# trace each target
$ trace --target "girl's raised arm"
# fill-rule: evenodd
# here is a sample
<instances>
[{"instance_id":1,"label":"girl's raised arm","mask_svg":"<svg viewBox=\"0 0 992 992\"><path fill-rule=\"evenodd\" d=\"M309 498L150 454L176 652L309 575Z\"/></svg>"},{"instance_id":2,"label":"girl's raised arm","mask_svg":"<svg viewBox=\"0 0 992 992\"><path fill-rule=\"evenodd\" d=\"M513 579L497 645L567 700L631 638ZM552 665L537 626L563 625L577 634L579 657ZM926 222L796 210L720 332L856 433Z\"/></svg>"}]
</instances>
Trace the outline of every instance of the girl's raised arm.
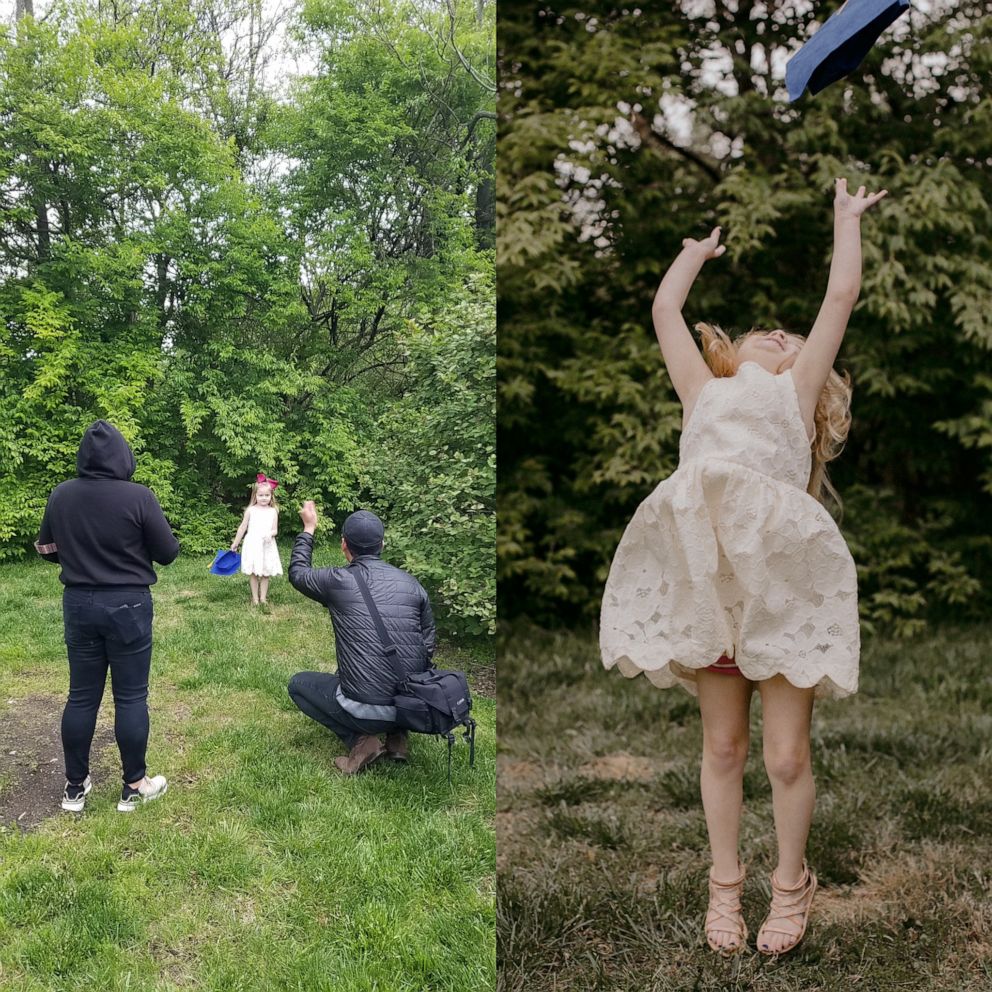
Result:
<instances>
[{"instance_id":1,"label":"girl's raised arm","mask_svg":"<svg viewBox=\"0 0 992 992\"><path fill-rule=\"evenodd\" d=\"M699 392L712 375L695 342L681 312L689 292L704 263L723 254L726 248L719 244L720 228L716 227L708 238L699 241L689 238L683 239L683 250L668 269L657 291L652 308L652 318L663 357L669 376L687 415Z\"/></svg>"},{"instance_id":2,"label":"girl's raised arm","mask_svg":"<svg viewBox=\"0 0 992 992\"><path fill-rule=\"evenodd\" d=\"M862 260L860 224L861 215L888 194L886 190L868 195L862 185L854 196L848 194L846 179L836 179L834 207L834 246L826 292L816 319L805 344L795 362L792 372L803 415L809 423L837 355L852 311L860 291Z\"/></svg>"}]
</instances>

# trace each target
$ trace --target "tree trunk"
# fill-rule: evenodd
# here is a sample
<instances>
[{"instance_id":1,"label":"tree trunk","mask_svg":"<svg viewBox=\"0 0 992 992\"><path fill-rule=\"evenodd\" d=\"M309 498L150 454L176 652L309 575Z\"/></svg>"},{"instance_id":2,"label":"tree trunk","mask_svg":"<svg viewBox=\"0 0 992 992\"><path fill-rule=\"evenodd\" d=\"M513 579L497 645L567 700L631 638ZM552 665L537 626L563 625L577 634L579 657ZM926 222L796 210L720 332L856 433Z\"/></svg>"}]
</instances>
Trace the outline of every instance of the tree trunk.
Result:
<instances>
[{"instance_id":1,"label":"tree trunk","mask_svg":"<svg viewBox=\"0 0 992 992\"><path fill-rule=\"evenodd\" d=\"M50 256L50 232L47 205L40 195L35 197L34 205L36 216L37 243L38 259L41 262L47 261ZM34 17L33 0L16 0L15 12L18 23L25 17ZM47 165L35 156L31 156L39 176L47 174Z\"/></svg>"},{"instance_id":2,"label":"tree trunk","mask_svg":"<svg viewBox=\"0 0 992 992\"><path fill-rule=\"evenodd\" d=\"M487 249L495 246L495 179L491 176L487 176L479 182L476 192L475 201L475 230L477 247L481 249Z\"/></svg>"}]
</instances>

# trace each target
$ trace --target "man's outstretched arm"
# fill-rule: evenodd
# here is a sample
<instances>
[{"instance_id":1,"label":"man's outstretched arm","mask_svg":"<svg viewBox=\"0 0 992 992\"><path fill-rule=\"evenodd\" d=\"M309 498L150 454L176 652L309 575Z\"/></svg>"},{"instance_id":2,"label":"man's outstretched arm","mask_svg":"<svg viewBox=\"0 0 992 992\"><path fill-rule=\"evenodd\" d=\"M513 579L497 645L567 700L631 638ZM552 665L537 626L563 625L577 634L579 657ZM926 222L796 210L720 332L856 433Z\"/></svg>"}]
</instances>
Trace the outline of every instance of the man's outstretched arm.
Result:
<instances>
[{"instance_id":1,"label":"man's outstretched arm","mask_svg":"<svg viewBox=\"0 0 992 992\"><path fill-rule=\"evenodd\" d=\"M312 567L312 557L314 542L314 535L305 531L297 536L292 550L288 572L288 578L291 585L302 594L326 606L326 598L322 592L319 577L320 570Z\"/></svg>"},{"instance_id":2,"label":"man's outstretched arm","mask_svg":"<svg viewBox=\"0 0 992 992\"><path fill-rule=\"evenodd\" d=\"M318 521L316 509L313 501L306 501L301 508L300 515L303 525L303 532L298 535L293 547L288 572L288 578L291 585L305 596L325 605L327 600L321 589L319 570L312 567L312 556L316 529Z\"/></svg>"}]
</instances>

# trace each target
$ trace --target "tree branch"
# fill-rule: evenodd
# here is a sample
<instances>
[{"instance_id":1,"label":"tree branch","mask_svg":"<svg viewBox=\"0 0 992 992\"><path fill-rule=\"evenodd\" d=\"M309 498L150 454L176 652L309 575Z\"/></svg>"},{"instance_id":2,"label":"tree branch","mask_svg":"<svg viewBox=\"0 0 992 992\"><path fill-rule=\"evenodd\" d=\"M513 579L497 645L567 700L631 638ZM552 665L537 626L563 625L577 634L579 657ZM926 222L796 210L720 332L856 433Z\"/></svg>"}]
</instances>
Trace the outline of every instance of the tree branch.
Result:
<instances>
[{"instance_id":1,"label":"tree branch","mask_svg":"<svg viewBox=\"0 0 992 992\"><path fill-rule=\"evenodd\" d=\"M342 385L347 384L362 375L373 370L383 368L387 368L406 365L405 359L396 359L396 360L380 362L369 365L350 375L344 379Z\"/></svg>"},{"instance_id":2,"label":"tree branch","mask_svg":"<svg viewBox=\"0 0 992 992\"><path fill-rule=\"evenodd\" d=\"M449 19L449 42L456 56L463 67L477 84L488 92L495 95L498 87L493 83L480 77L466 59L455 42L455 9L453 0L446 0Z\"/></svg>"},{"instance_id":3,"label":"tree branch","mask_svg":"<svg viewBox=\"0 0 992 992\"><path fill-rule=\"evenodd\" d=\"M475 113L468 123L466 136L461 145L462 149L472 138L476 125L482 120L498 120L497 114L493 112L480 110Z\"/></svg>"},{"instance_id":4,"label":"tree branch","mask_svg":"<svg viewBox=\"0 0 992 992\"><path fill-rule=\"evenodd\" d=\"M629 119L644 144L661 153L668 151L673 151L701 169L716 183L720 182L721 175L718 167L690 149L677 145L670 139L656 132L649 121L641 113L632 113Z\"/></svg>"}]
</instances>

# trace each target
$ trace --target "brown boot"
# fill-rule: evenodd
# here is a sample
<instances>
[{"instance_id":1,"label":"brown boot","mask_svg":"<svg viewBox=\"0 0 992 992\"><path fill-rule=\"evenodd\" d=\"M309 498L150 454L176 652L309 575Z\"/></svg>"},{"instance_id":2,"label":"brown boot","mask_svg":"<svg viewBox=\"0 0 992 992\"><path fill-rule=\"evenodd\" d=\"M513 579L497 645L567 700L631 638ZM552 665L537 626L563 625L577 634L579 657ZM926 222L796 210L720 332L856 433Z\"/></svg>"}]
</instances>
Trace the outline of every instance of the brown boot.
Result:
<instances>
[{"instance_id":1,"label":"brown boot","mask_svg":"<svg viewBox=\"0 0 992 992\"><path fill-rule=\"evenodd\" d=\"M397 731L387 735L385 739L386 757L390 760L399 763L406 763L408 760L408 731Z\"/></svg>"},{"instance_id":2,"label":"brown boot","mask_svg":"<svg viewBox=\"0 0 992 992\"><path fill-rule=\"evenodd\" d=\"M354 775L362 772L385 754L385 749L377 737L368 735L359 737L347 756L335 757L334 764L344 775Z\"/></svg>"}]
</instances>

